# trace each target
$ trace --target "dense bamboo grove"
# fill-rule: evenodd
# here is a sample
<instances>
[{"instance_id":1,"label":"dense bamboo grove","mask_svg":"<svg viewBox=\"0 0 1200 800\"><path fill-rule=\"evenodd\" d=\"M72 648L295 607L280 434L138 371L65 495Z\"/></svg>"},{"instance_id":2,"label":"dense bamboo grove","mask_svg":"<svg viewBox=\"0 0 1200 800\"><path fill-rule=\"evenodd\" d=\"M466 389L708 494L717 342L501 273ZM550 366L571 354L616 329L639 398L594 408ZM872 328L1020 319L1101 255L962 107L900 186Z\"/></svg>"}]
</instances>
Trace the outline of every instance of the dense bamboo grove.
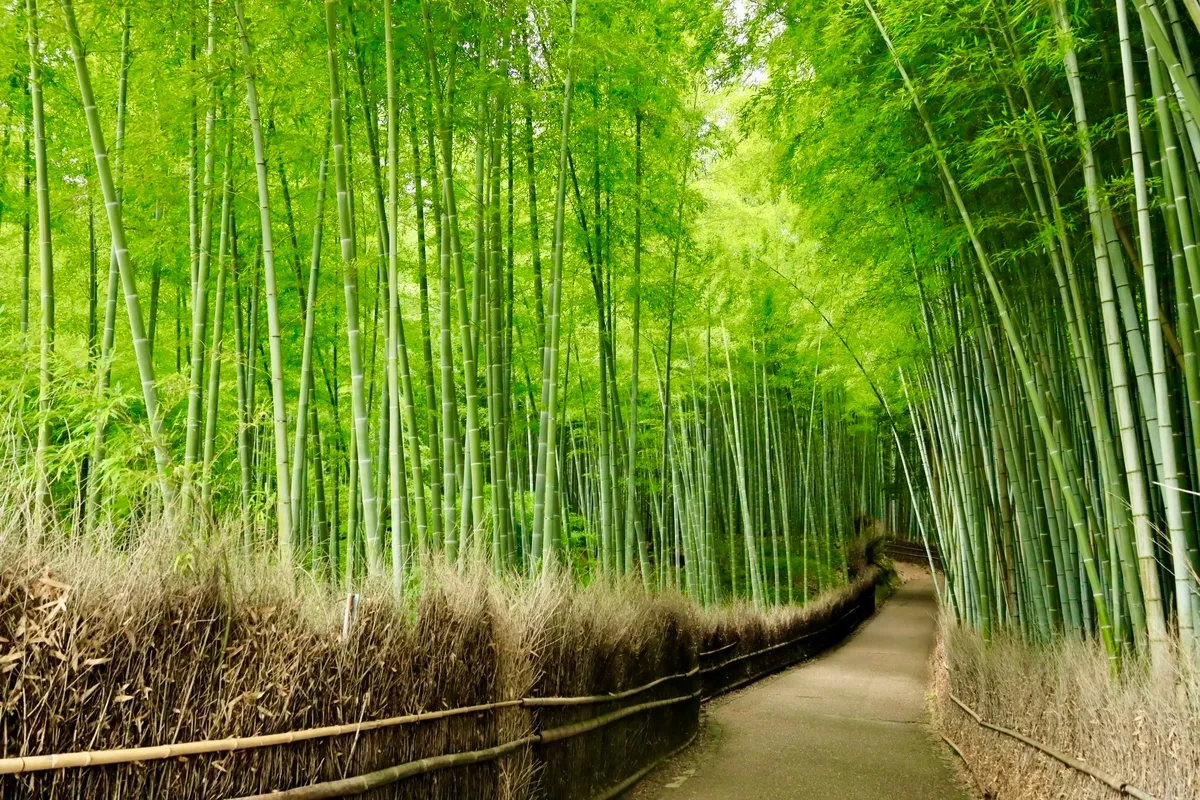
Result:
<instances>
[{"instance_id":1,"label":"dense bamboo grove","mask_svg":"<svg viewBox=\"0 0 1200 800\"><path fill-rule=\"evenodd\" d=\"M841 352L790 331L794 307L774 299L786 286L731 258L703 234L714 165L726 163L738 140L710 105L721 82L736 86L743 20L719 3L306 3L277 8L251 0L61 5L26 3L6 14L3 51L13 77L0 92L0 170L6 502L26 505L31 539L82 538L124 547L162 520L198 542L226 530L241 546L355 591L365 580L387 580L402 595L432 560L487 563L497 574L529 577L564 568L584 580L622 576L649 589L677 588L704 604L744 598L759 606L798 602L846 577L845 545L861 528L910 522L891 432L864 409Z\"/></svg>"},{"instance_id":2,"label":"dense bamboo grove","mask_svg":"<svg viewBox=\"0 0 1200 800\"><path fill-rule=\"evenodd\" d=\"M1191 58L1200 41L1200 10L1189 0L1128 0L1069 4L1056 0L942 3L862 0L837 4L785 3L762 10L771 76L751 114L772 129L778 179L820 206L807 216L834 261L861 258L868 247L904 290L920 319L912 334L928 341L928 355L897 376L908 410L907 464L920 500L921 533L943 548L953 609L986 637L1001 627L1015 627L1032 641L1080 631L1100 638L1115 665L1125 654L1144 654L1159 669L1194 661L1197 617L1197 492L1200 488L1200 361L1196 360L1200 266L1196 252L1196 220L1200 218L1200 89ZM834 215L852 191L868 225L855 232L836 227Z\"/></svg>"}]
</instances>

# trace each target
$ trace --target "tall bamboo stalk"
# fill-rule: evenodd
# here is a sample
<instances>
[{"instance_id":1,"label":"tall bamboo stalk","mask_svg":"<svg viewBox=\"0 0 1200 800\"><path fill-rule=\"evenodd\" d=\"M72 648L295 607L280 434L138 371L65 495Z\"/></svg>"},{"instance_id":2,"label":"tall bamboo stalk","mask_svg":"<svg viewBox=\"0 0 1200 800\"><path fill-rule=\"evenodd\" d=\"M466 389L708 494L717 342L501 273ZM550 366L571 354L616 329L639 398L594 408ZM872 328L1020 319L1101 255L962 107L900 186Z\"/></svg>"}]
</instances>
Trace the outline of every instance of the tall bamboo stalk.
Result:
<instances>
[{"instance_id":1,"label":"tall bamboo stalk","mask_svg":"<svg viewBox=\"0 0 1200 800\"><path fill-rule=\"evenodd\" d=\"M571 15L571 36L567 55L568 63L564 85L564 94L555 211L549 318L542 377L542 397L534 503L534 514L532 547L536 556L542 558L544 567L550 563L556 548L554 535L547 535L546 518L553 519L555 512L557 469L554 460L557 454L558 394L557 374L558 370L562 298L562 274L566 185L568 167L569 137L575 66L572 55L576 17L576 1L572 0Z\"/></svg>"},{"instance_id":2,"label":"tall bamboo stalk","mask_svg":"<svg viewBox=\"0 0 1200 800\"><path fill-rule=\"evenodd\" d=\"M174 494L170 476L171 460L167 442L163 433L152 354L144 328L136 281L127 246L120 202L110 166L92 88L85 53L79 33L71 0L62 0L62 10L71 45L72 56L88 127L89 137L104 198L114 251L126 300L126 305L154 452L160 492L166 515L170 518Z\"/></svg>"},{"instance_id":3,"label":"tall bamboo stalk","mask_svg":"<svg viewBox=\"0 0 1200 800\"><path fill-rule=\"evenodd\" d=\"M26 0L27 41L29 58L28 86L32 112L33 142L36 182L41 317L38 404L38 431L35 467L37 483L35 533L39 536L49 531L52 518L51 500L46 461L50 445L49 420L51 401L50 394L53 377L51 364L54 342L55 323L54 272L50 206L41 73L41 46L38 31L38 16L36 0Z\"/></svg>"},{"instance_id":4,"label":"tall bamboo stalk","mask_svg":"<svg viewBox=\"0 0 1200 800\"><path fill-rule=\"evenodd\" d=\"M215 452L217 416L220 393L220 373L221 369L227 272L226 265L227 254L232 250L231 243L234 235L232 231L232 135L229 135L225 149L225 176L223 181L221 221L218 251L218 264L210 356L209 379L205 404L206 414L200 482L200 512L207 514L212 514L212 466Z\"/></svg>"},{"instance_id":5,"label":"tall bamboo stalk","mask_svg":"<svg viewBox=\"0 0 1200 800\"><path fill-rule=\"evenodd\" d=\"M356 457L358 462L356 476L361 497L363 520L366 536L368 573L373 576L383 573L383 559L374 482L374 469L368 432L368 414L359 323L358 268L352 216L339 68L336 0L325 0L325 18L330 88L330 109L344 290L346 307L348 347L351 375L351 399Z\"/></svg>"},{"instance_id":6,"label":"tall bamboo stalk","mask_svg":"<svg viewBox=\"0 0 1200 800\"><path fill-rule=\"evenodd\" d=\"M273 243L267 166L264 141L260 119L255 66L241 0L234 1L244 65L247 105L253 142L261 233L261 253L267 309L268 334L276 495L277 532L280 558L285 563L292 562L292 514L290 494L287 490L289 474L281 330Z\"/></svg>"},{"instance_id":7,"label":"tall bamboo stalk","mask_svg":"<svg viewBox=\"0 0 1200 800\"><path fill-rule=\"evenodd\" d=\"M200 230L196 270L194 274L191 299L192 319L191 325L190 366L186 427L183 485L181 493L182 515L190 521L195 500L196 477L193 472L201 450L201 433L202 397L205 337L207 332L208 290L214 205L216 196L214 181L216 151L215 140L216 130L217 86L215 81L210 81L204 131L202 185L201 189L203 200L200 216ZM215 43L215 14L212 0L208 5L208 28L206 58L211 70Z\"/></svg>"}]
</instances>

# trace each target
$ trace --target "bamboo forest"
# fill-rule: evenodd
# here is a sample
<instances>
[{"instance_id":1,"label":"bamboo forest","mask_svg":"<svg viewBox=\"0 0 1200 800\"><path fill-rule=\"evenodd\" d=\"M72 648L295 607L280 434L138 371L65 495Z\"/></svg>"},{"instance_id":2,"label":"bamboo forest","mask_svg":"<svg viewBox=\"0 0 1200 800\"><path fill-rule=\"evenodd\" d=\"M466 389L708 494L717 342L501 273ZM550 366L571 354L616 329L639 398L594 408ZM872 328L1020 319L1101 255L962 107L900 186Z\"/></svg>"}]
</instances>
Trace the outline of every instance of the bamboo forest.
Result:
<instances>
[{"instance_id":1,"label":"bamboo forest","mask_svg":"<svg viewBox=\"0 0 1200 800\"><path fill-rule=\"evenodd\" d=\"M8 0L0 14L0 605L0 797L869 798L1200 797L1200 58L1198 0L249 0Z\"/></svg>"}]
</instances>

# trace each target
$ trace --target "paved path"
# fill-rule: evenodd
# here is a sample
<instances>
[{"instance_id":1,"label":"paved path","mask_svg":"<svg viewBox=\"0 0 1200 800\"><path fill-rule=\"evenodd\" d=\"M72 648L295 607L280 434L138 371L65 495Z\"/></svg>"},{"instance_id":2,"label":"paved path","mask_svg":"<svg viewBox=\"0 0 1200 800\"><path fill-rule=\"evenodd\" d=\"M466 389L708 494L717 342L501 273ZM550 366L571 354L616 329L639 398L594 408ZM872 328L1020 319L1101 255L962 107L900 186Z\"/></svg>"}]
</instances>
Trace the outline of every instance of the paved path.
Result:
<instances>
[{"instance_id":1,"label":"paved path","mask_svg":"<svg viewBox=\"0 0 1200 800\"><path fill-rule=\"evenodd\" d=\"M659 769L631 795L635 798L674 800L816 800L964 800L967 796L954 779L954 772L926 721L927 663L934 639L935 600L931 578L924 576L903 585L876 616L843 645L821 657L714 703L706 709L706 727L698 744Z\"/></svg>"}]
</instances>

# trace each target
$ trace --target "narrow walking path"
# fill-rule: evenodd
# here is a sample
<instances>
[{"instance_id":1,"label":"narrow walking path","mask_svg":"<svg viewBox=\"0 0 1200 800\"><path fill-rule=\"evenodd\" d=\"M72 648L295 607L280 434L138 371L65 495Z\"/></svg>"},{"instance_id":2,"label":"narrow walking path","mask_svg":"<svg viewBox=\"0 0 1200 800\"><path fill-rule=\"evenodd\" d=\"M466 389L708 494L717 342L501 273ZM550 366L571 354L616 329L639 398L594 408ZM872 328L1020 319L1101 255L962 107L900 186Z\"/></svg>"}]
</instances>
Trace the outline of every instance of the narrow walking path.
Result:
<instances>
[{"instance_id":1,"label":"narrow walking path","mask_svg":"<svg viewBox=\"0 0 1200 800\"><path fill-rule=\"evenodd\" d=\"M825 800L951 800L967 798L926 720L927 661L933 645L936 607L932 581L927 575L904 584L878 614L843 645L823 656L708 706L700 743L658 769L632 797L689 800L788 800L814 798Z\"/></svg>"}]
</instances>

